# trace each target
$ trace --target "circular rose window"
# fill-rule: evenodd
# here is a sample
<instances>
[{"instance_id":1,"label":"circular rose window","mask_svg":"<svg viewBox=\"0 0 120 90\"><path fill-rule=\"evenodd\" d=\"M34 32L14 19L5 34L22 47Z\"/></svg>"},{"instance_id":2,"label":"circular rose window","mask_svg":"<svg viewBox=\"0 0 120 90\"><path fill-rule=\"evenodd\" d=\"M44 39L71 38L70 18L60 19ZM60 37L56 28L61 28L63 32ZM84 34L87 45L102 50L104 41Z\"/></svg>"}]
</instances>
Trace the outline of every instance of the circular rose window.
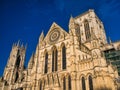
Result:
<instances>
[{"instance_id":1,"label":"circular rose window","mask_svg":"<svg viewBox=\"0 0 120 90\"><path fill-rule=\"evenodd\" d=\"M60 35L60 31L56 29L54 29L54 30L50 32L49 41L53 43L55 42L59 39Z\"/></svg>"}]
</instances>

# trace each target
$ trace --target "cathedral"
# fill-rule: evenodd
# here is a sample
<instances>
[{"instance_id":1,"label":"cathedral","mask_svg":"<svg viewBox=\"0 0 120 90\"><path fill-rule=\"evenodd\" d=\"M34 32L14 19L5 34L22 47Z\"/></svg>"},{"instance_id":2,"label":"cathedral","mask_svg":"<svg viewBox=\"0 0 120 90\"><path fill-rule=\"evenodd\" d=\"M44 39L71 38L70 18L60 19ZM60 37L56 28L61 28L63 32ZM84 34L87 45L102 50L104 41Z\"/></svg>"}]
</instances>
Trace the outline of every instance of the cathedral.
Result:
<instances>
[{"instance_id":1,"label":"cathedral","mask_svg":"<svg viewBox=\"0 0 120 90\"><path fill-rule=\"evenodd\" d=\"M120 69L120 41L114 42L107 42L106 34L104 28L102 21L98 18L94 11L94 10L91 10L91 9L76 17L71 16L69 22L68 26L69 28L68 32L54 22L51 26L47 34L45 36L43 32L42 32L39 38L38 44L37 44L36 48L35 53L32 54L27 66L26 69L24 63L25 61L26 47L17 43L13 44L7 64L4 70L3 76L0 79L0 90L120 90L120 79L119 75Z\"/></svg>"}]
</instances>

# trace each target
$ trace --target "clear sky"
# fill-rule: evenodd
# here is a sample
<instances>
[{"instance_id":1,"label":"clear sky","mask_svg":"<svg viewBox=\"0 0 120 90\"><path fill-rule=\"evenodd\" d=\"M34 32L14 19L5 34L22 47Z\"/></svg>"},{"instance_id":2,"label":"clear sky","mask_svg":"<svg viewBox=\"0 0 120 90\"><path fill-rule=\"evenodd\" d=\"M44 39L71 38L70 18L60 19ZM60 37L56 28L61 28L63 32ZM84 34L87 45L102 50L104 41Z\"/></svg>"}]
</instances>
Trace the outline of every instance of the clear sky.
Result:
<instances>
[{"instance_id":1,"label":"clear sky","mask_svg":"<svg viewBox=\"0 0 120 90\"><path fill-rule=\"evenodd\" d=\"M58 24L67 31L68 31L68 25L69 19L71 15L74 17L81 14L90 9L94 9L94 10L99 18L101 19L104 25L106 31L107 37L111 37L112 41L116 41L120 40L120 0L0 0L0 76L2 76L3 71L6 64L11 50L12 44L18 41L19 39L25 46L26 42L28 45L26 55L26 60L25 64L27 67L27 64L32 53L33 52L35 51L36 45L37 45L39 36L42 31L44 31L45 35L47 33L52 23L55 22Z\"/></svg>"}]
</instances>

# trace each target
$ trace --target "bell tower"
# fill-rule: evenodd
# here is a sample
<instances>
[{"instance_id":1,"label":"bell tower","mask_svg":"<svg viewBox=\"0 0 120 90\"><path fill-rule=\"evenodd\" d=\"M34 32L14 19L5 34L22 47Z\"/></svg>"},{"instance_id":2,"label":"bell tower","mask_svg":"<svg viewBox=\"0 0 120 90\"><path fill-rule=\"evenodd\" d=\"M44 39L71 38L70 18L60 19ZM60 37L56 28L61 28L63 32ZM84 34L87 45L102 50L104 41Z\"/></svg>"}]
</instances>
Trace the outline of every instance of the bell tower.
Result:
<instances>
[{"instance_id":1,"label":"bell tower","mask_svg":"<svg viewBox=\"0 0 120 90\"><path fill-rule=\"evenodd\" d=\"M24 69L24 64L25 58L26 46L25 48L22 44L20 47L19 42L19 40L17 44L13 44L12 49L10 53L10 54L7 64L5 68L3 77L6 82L6 84L12 84L10 83L20 82L21 80L20 81L22 73L22 72Z\"/></svg>"}]
</instances>

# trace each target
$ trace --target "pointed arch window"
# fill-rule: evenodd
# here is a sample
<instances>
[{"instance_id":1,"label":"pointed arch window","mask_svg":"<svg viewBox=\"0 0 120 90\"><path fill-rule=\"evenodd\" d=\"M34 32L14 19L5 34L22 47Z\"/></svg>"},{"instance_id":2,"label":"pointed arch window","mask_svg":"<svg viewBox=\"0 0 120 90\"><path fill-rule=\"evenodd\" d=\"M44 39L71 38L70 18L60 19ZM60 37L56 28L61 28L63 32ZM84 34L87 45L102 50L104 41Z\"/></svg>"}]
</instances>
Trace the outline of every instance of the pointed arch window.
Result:
<instances>
[{"instance_id":1,"label":"pointed arch window","mask_svg":"<svg viewBox=\"0 0 120 90\"><path fill-rule=\"evenodd\" d=\"M42 81L40 81L40 90L42 90Z\"/></svg>"},{"instance_id":2,"label":"pointed arch window","mask_svg":"<svg viewBox=\"0 0 120 90\"><path fill-rule=\"evenodd\" d=\"M65 44L62 48L62 69L66 69L66 49Z\"/></svg>"},{"instance_id":3,"label":"pointed arch window","mask_svg":"<svg viewBox=\"0 0 120 90\"><path fill-rule=\"evenodd\" d=\"M58 52L56 48L54 48L52 52L52 72L57 71L58 67L57 69L58 63Z\"/></svg>"},{"instance_id":4,"label":"pointed arch window","mask_svg":"<svg viewBox=\"0 0 120 90\"><path fill-rule=\"evenodd\" d=\"M89 90L93 90L93 84L92 77L90 76L88 77L89 83Z\"/></svg>"},{"instance_id":5,"label":"pointed arch window","mask_svg":"<svg viewBox=\"0 0 120 90\"><path fill-rule=\"evenodd\" d=\"M54 49L52 52L52 72L54 72Z\"/></svg>"},{"instance_id":6,"label":"pointed arch window","mask_svg":"<svg viewBox=\"0 0 120 90\"><path fill-rule=\"evenodd\" d=\"M68 76L68 90L71 90L71 78L72 77Z\"/></svg>"},{"instance_id":7,"label":"pointed arch window","mask_svg":"<svg viewBox=\"0 0 120 90\"><path fill-rule=\"evenodd\" d=\"M47 73L48 71L48 53L46 51L45 58L45 66L44 73Z\"/></svg>"},{"instance_id":8,"label":"pointed arch window","mask_svg":"<svg viewBox=\"0 0 120 90\"><path fill-rule=\"evenodd\" d=\"M20 63L20 59L21 61L20 56L20 54L17 58L16 62L16 66L19 67Z\"/></svg>"},{"instance_id":9,"label":"pointed arch window","mask_svg":"<svg viewBox=\"0 0 120 90\"><path fill-rule=\"evenodd\" d=\"M63 90L66 90L66 79L67 78L63 77Z\"/></svg>"},{"instance_id":10,"label":"pointed arch window","mask_svg":"<svg viewBox=\"0 0 120 90\"><path fill-rule=\"evenodd\" d=\"M55 53L55 71L57 71L57 64L58 62L57 63L58 59L57 61L58 57L58 52L56 48Z\"/></svg>"},{"instance_id":11,"label":"pointed arch window","mask_svg":"<svg viewBox=\"0 0 120 90\"><path fill-rule=\"evenodd\" d=\"M86 90L85 78L83 76L82 79L82 90Z\"/></svg>"},{"instance_id":12,"label":"pointed arch window","mask_svg":"<svg viewBox=\"0 0 120 90\"><path fill-rule=\"evenodd\" d=\"M86 40L89 40L91 36L90 31L89 23L88 20L85 20L84 23L85 32Z\"/></svg>"},{"instance_id":13,"label":"pointed arch window","mask_svg":"<svg viewBox=\"0 0 120 90\"><path fill-rule=\"evenodd\" d=\"M15 82L17 82L19 75L17 71L16 73Z\"/></svg>"}]
</instances>

